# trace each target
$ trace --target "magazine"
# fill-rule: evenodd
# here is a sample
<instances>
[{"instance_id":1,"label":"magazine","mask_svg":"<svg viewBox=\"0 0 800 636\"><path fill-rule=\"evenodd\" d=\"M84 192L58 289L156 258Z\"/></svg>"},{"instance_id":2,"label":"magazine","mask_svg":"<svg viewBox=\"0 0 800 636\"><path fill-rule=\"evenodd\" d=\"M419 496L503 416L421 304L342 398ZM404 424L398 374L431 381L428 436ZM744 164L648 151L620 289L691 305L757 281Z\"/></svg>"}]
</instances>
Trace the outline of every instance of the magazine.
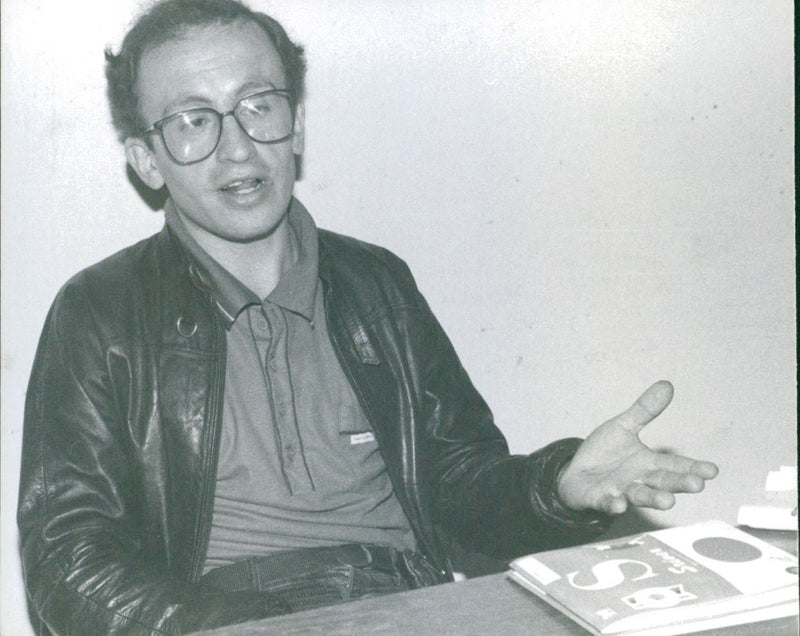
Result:
<instances>
[{"instance_id":1,"label":"magazine","mask_svg":"<svg viewBox=\"0 0 800 636\"><path fill-rule=\"evenodd\" d=\"M794 615L798 613L798 558L721 521L711 521L692 525L654 531L610 541L544 552L519 558L511 562L510 578L552 605L594 634L647 634L653 636L667 636Z\"/></svg>"}]
</instances>

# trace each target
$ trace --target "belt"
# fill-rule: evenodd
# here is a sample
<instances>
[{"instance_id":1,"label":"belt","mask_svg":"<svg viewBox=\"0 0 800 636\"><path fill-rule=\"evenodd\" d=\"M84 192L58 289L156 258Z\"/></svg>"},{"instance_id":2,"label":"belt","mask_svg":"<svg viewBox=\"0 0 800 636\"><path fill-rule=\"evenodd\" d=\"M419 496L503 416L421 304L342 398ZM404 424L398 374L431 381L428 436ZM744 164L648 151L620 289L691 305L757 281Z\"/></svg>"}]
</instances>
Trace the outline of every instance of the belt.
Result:
<instances>
[{"instance_id":1,"label":"belt","mask_svg":"<svg viewBox=\"0 0 800 636\"><path fill-rule=\"evenodd\" d=\"M422 554L412 551L399 551L391 547L366 544L346 544L336 546L294 549L251 558L211 570L201 578L202 582L226 591L265 590L277 584L321 574L333 568L349 566L370 568L401 576L412 589L438 584L450 580L446 573L438 570Z\"/></svg>"}]
</instances>

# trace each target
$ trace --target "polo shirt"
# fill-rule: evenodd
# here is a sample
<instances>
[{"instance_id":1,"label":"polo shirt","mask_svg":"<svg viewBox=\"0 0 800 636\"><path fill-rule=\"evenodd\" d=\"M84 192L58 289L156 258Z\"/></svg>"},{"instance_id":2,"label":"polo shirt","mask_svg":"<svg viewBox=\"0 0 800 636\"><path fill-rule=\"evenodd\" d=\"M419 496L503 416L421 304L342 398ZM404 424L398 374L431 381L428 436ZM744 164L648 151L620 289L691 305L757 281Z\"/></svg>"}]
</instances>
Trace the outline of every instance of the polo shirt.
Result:
<instances>
[{"instance_id":1,"label":"polo shirt","mask_svg":"<svg viewBox=\"0 0 800 636\"><path fill-rule=\"evenodd\" d=\"M287 214L296 259L270 294L262 300L211 257L189 234L170 200L164 212L168 226L193 259L211 292L226 328L227 355L223 413L213 517L205 570L280 550L357 542L391 546L401 550L416 548L413 532L394 492L376 439L335 353L327 330L318 265L318 231L308 211L294 198Z\"/></svg>"}]
</instances>

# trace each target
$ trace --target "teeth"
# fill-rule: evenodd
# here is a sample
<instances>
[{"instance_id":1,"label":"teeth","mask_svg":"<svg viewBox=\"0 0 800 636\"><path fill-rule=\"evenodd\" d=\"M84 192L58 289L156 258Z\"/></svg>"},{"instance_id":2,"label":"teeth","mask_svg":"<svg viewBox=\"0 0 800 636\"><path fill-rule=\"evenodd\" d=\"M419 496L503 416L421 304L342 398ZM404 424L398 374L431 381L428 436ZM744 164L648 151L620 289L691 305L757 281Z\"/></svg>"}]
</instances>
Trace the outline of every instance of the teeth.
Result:
<instances>
[{"instance_id":1,"label":"teeth","mask_svg":"<svg viewBox=\"0 0 800 636\"><path fill-rule=\"evenodd\" d=\"M232 191L238 194L247 194L256 190L261 184L261 179L255 179L239 180L231 183L223 187L223 190L228 191Z\"/></svg>"}]
</instances>

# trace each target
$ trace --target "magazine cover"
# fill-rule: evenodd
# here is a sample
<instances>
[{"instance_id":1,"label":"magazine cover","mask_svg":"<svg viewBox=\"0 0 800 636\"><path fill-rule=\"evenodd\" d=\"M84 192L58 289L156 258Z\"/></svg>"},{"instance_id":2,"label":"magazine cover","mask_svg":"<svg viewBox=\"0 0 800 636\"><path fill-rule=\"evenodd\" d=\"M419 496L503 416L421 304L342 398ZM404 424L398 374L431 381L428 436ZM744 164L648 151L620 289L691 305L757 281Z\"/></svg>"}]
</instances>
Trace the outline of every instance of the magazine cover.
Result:
<instances>
[{"instance_id":1,"label":"magazine cover","mask_svg":"<svg viewBox=\"0 0 800 636\"><path fill-rule=\"evenodd\" d=\"M512 578L563 611L585 627L603 634L619 633L742 613L740 622L749 622L744 612L775 606L776 612L758 612L764 619L797 613L798 583L798 563L796 557L722 522L706 522L689 526L661 530L602 543L596 543L526 556L512 562Z\"/></svg>"}]
</instances>

